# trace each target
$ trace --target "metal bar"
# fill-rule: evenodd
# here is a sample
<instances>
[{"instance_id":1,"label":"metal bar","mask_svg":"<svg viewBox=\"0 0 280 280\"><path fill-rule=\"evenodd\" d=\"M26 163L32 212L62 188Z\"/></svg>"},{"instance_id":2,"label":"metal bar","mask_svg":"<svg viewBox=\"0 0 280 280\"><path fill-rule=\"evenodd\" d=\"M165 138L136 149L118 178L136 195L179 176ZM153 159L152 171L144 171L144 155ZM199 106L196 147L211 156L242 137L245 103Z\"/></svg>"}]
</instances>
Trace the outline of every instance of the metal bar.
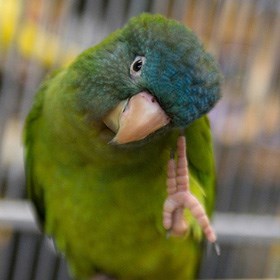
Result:
<instances>
[{"instance_id":1,"label":"metal bar","mask_svg":"<svg viewBox=\"0 0 280 280\"><path fill-rule=\"evenodd\" d=\"M213 225L217 232L220 243L228 243L253 242L257 242L268 243L280 240L280 218L276 218L272 216L264 215L263 216L257 215L226 213L216 213L213 220ZM24 231L28 230L29 231L39 232L39 228L36 221L36 215L32 204L26 200L2 200L0 203L0 227L4 228L7 227Z\"/></svg>"},{"instance_id":2,"label":"metal bar","mask_svg":"<svg viewBox=\"0 0 280 280\"><path fill-rule=\"evenodd\" d=\"M280 219L273 216L265 215L238 214L235 213L217 213L214 218L213 223L218 235L220 243L241 243L245 242L246 244L251 243L257 243L259 242L264 243L279 242L280 238Z\"/></svg>"},{"instance_id":3,"label":"metal bar","mask_svg":"<svg viewBox=\"0 0 280 280\"><path fill-rule=\"evenodd\" d=\"M30 231L34 232L35 231L39 232L39 227L37 226L35 210L30 202L26 200L0 200L0 227L4 228L6 227L16 229L14 230Z\"/></svg>"}]
</instances>

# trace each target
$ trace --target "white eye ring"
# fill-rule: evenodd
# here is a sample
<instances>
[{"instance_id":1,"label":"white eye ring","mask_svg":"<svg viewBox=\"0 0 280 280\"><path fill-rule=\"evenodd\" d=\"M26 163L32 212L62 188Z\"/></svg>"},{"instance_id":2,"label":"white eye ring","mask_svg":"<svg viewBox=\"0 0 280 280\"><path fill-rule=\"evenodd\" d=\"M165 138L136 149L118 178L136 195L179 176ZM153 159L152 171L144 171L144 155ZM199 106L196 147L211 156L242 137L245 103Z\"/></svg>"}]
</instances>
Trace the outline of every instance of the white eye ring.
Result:
<instances>
[{"instance_id":1,"label":"white eye ring","mask_svg":"<svg viewBox=\"0 0 280 280\"><path fill-rule=\"evenodd\" d=\"M136 56L136 57L130 67L130 73L132 77L139 77L141 74L142 68L146 60L146 58L142 56Z\"/></svg>"}]
</instances>

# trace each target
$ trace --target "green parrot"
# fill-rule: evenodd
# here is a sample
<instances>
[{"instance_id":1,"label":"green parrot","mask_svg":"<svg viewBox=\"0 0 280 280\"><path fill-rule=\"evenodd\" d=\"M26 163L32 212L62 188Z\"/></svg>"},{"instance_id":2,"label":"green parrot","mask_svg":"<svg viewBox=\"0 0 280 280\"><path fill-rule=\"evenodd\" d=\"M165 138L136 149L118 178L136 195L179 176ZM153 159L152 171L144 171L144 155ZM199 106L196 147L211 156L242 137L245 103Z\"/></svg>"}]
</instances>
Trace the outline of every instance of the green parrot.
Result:
<instances>
[{"instance_id":1,"label":"green parrot","mask_svg":"<svg viewBox=\"0 0 280 280\"><path fill-rule=\"evenodd\" d=\"M114 32L99 44L84 51L68 66L53 73L43 82L36 95L32 109L27 117L24 130L25 164L28 193L35 205L45 233L53 237L58 250L64 254L75 279L87 279L102 274L118 279L191 279L196 278L202 252L203 231L210 242L215 242L216 238L206 217L213 211L215 192L215 173L210 126L206 114L216 103L220 97L220 74L215 60L204 49L192 31L178 22L159 15L142 14L129 21L125 27ZM179 185L180 157L184 163L184 183L189 179L189 186L171 192L169 181ZM179 140L184 134L187 144L187 156L184 162L184 143Z\"/></svg>"}]
</instances>

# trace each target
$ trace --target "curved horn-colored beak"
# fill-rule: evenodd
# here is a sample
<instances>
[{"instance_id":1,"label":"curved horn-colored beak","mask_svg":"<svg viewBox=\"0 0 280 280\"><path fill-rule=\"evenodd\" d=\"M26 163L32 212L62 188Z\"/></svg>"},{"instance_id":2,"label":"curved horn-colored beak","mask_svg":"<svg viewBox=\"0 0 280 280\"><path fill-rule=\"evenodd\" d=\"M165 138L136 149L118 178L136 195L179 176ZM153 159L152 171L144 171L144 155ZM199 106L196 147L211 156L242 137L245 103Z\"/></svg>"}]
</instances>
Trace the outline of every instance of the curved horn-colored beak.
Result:
<instances>
[{"instance_id":1,"label":"curved horn-colored beak","mask_svg":"<svg viewBox=\"0 0 280 280\"><path fill-rule=\"evenodd\" d=\"M103 121L112 131L116 133L115 137L112 140L113 143L119 144L123 144L136 141L143 139L149 135L162 127L166 125L170 122L170 118L166 114L160 106L156 99L149 93L144 91L135 95L129 99L121 102L112 110L104 117Z\"/></svg>"}]
</instances>

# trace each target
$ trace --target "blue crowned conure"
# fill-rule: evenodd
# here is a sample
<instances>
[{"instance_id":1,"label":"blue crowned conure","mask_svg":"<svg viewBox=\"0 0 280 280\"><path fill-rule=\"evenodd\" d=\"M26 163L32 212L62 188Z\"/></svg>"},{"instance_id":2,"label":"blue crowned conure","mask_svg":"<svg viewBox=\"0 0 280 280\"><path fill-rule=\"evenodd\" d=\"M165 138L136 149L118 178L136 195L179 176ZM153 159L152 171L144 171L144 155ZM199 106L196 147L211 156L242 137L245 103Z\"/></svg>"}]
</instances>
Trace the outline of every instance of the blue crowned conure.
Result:
<instances>
[{"instance_id":1,"label":"blue crowned conure","mask_svg":"<svg viewBox=\"0 0 280 280\"><path fill-rule=\"evenodd\" d=\"M202 243L204 235L212 243L216 243L216 236L208 219L213 209L215 194L215 171L209 122L205 114L213 107L220 97L220 74L213 57L206 52L192 31L178 22L159 15L142 14L130 20L126 26L114 32L99 44L84 51L68 66L53 73L43 82L36 95L33 106L26 120L24 133L25 161L28 193L35 205L45 233L53 237L58 250L64 254L75 279L88 279L103 274L114 279L196 279L202 252Z\"/></svg>"}]
</instances>

